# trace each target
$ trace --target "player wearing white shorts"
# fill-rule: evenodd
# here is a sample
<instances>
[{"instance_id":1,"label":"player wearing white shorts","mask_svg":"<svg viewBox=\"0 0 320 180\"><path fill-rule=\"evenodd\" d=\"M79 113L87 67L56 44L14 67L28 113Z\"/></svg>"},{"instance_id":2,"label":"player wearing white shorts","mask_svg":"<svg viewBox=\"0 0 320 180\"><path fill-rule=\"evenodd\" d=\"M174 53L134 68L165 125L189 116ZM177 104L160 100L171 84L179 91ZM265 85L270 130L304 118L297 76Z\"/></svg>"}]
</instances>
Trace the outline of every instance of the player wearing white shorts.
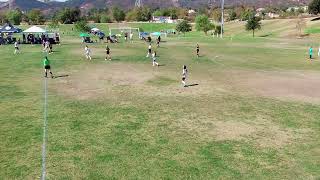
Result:
<instances>
[{"instance_id":1,"label":"player wearing white shorts","mask_svg":"<svg viewBox=\"0 0 320 180\"><path fill-rule=\"evenodd\" d=\"M155 52L152 54L153 66L159 66L159 65L156 61L156 52Z\"/></svg>"},{"instance_id":2,"label":"player wearing white shorts","mask_svg":"<svg viewBox=\"0 0 320 180\"><path fill-rule=\"evenodd\" d=\"M131 32L129 37L130 37L131 44L133 41L133 33Z\"/></svg>"},{"instance_id":3,"label":"player wearing white shorts","mask_svg":"<svg viewBox=\"0 0 320 180\"><path fill-rule=\"evenodd\" d=\"M85 49L85 55L87 60L92 60L91 55L91 50L90 49L86 44Z\"/></svg>"},{"instance_id":4,"label":"player wearing white shorts","mask_svg":"<svg viewBox=\"0 0 320 180\"><path fill-rule=\"evenodd\" d=\"M20 51L19 46L17 40L14 44L15 49L14 54L20 53Z\"/></svg>"}]
</instances>

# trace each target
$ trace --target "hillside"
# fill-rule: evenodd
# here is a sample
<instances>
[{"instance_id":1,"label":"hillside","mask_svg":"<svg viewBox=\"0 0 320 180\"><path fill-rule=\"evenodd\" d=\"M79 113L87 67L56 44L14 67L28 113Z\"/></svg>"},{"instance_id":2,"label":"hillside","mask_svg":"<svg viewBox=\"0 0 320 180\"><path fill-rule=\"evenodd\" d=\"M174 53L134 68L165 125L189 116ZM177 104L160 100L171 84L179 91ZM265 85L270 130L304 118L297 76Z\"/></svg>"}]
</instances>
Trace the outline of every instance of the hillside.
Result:
<instances>
[{"instance_id":1,"label":"hillside","mask_svg":"<svg viewBox=\"0 0 320 180\"><path fill-rule=\"evenodd\" d=\"M116 0L70 0L65 3L69 6L90 7L114 6L119 6L125 8L130 8L134 6L135 0L120 0L122 1ZM177 6L195 8L201 7L208 6L210 0L142 0L143 4L148 6L155 7L166 7ZM241 5L252 5L262 7L269 5L290 5L307 4L310 0L225 0L226 6ZM220 0L211 0L211 4L215 6L220 6Z\"/></svg>"},{"instance_id":2,"label":"hillside","mask_svg":"<svg viewBox=\"0 0 320 180\"><path fill-rule=\"evenodd\" d=\"M69 7L80 7L84 9L97 8L114 6L118 6L127 9L131 8L135 5L135 0L120 0L122 1L116 0L69 0L65 2L48 1L30 0L8 0L10 2L0 3L0 10L10 8L8 7L15 8L19 8L23 10L28 10L36 8L45 10L54 8ZM157 7L167 7L178 6L183 7L196 8L208 6L210 0L142 0L143 4L144 5L156 8ZM251 5L257 7L264 7L270 5L274 5L279 6L284 5L288 6L293 5L303 4L307 4L310 0L225 0L226 6L243 5ZM211 4L214 6L220 6L220 0L211 0Z\"/></svg>"}]
</instances>

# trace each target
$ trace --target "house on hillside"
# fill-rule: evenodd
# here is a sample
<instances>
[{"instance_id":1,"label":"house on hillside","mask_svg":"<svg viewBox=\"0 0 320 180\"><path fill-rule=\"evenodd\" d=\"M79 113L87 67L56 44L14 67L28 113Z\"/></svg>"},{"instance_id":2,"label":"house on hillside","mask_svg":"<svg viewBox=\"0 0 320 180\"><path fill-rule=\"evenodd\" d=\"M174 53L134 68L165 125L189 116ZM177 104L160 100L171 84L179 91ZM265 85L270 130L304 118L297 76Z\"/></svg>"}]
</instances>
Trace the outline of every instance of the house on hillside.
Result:
<instances>
[{"instance_id":1,"label":"house on hillside","mask_svg":"<svg viewBox=\"0 0 320 180\"><path fill-rule=\"evenodd\" d=\"M196 11L192 9L189 9L188 11L188 15L192 15L196 14Z\"/></svg>"},{"instance_id":2,"label":"house on hillside","mask_svg":"<svg viewBox=\"0 0 320 180\"><path fill-rule=\"evenodd\" d=\"M268 14L267 12L267 17L268 17L272 19L281 17L280 16L280 15L275 13L269 12Z\"/></svg>"},{"instance_id":3,"label":"house on hillside","mask_svg":"<svg viewBox=\"0 0 320 180\"><path fill-rule=\"evenodd\" d=\"M267 10L264 8L259 8L257 9L256 10L257 13L261 13Z\"/></svg>"},{"instance_id":4,"label":"house on hillside","mask_svg":"<svg viewBox=\"0 0 320 180\"><path fill-rule=\"evenodd\" d=\"M285 11L290 12L295 11L296 12L300 9L301 9L305 12L309 11L308 10L308 6L303 6L297 7L298 6L294 7L290 7Z\"/></svg>"},{"instance_id":5,"label":"house on hillside","mask_svg":"<svg viewBox=\"0 0 320 180\"><path fill-rule=\"evenodd\" d=\"M169 16L153 16L152 19L153 22L160 23L175 23L178 21L173 19Z\"/></svg>"},{"instance_id":6,"label":"house on hillside","mask_svg":"<svg viewBox=\"0 0 320 180\"><path fill-rule=\"evenodd\" d=\"M257 10L256 8L256 12L255 16L258 17L263 17L266 10L264 9L266 8L258 8Z\"/></svg>"}]
</instances>

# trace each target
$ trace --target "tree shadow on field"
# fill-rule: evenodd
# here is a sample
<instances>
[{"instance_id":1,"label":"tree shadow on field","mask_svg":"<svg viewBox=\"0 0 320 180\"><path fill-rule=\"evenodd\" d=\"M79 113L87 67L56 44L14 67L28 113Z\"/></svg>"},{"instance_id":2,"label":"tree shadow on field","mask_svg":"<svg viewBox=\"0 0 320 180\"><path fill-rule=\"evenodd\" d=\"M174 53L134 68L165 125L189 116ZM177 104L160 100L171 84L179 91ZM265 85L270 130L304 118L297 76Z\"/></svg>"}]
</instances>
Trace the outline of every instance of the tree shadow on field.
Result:
<instances>
[{"instance_id":1,"label":"tree shadow on field","mask_svg":"<svg viewBox=\"0 0 320 180\"><path fill-rule=\"evenodd\" d=\"M120 61L120 59L118 58L112 58L111 61ZM111 60L107 60L105 61L109 61Z\"/></svg>"},{"instance_id":2,"label":"tree shadow on field","mask_svg":"<svg viewBox=\"0 0 320 180\"><path fill-rule=\"evenodd\" d=\"M191 84L189 85L184 86L186 87L190 87L199 86L199 84Z\"/></svg>"},{"instance_id":3,"label":"tree shadow on field","mask_svg":"<svg viewBox=\"0 0 320 180\"><path fill-rule=\"evenodd\" d=\"M270 34L265 34L258 37L268 37L272 35L272 33L268 33Z\"/></svg>"},{"instance_id":4,"label":"tree shadow on field","mask_svg":"<svg viewBox=\"0 0 320 180\"><path fill-rule=\"evenodd\" d=\"M63 74L65 75L60 75L54 76L54 79L60 78L69 77L69 75L67 74Z\"/></svg>"}]
</instances>

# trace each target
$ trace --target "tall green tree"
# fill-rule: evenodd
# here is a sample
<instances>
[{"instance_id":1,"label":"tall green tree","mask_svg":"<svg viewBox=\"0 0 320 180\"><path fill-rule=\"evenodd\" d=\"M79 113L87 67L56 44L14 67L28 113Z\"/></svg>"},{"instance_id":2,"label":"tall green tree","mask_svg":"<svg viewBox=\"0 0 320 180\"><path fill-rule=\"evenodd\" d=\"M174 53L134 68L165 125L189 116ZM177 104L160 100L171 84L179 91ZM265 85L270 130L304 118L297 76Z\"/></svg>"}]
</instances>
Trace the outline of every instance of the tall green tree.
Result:
<instances>
[{"instance_id":1,"label":"tall green tree","mask_svg":"<svg viewBox=\"0 0 320 180\"><path fill-rule=\"evenodd\" d=\"M257 29L261 29L261 19L258 17L252 16L254 17L249 18L249 19L246 24L245 27L247 31L252 31L253 35L254 38L255 36L255 32Z\"/></svg>"},{"instance_id":2,"label":"tall green tree","mask_svg":"<svg viewBox=\"0 0 320 180\"><path fill-rule=\"evenodd\" d=\"M111 23L112 21L110 17L104 14L103 13L100 17L100 22L103 23Z\"/></svg>"},{"instance_id":3,"label":"tall green tree","mask_svg":"<svg viewBox=\"0 0 320 180\"><path fill-rule=\"evenodd\" d=\"M237 15L235 11L235 10L232 9L232 11L231 9L229 13L230 15L228 19L230 21L236 20L237 19Z\"/></svg>"},{"instance_id":4,"label":"tall green tree","mask_svg":"<svg viewBox=\"0 0 320 180\"><path fill-rule=\"evenodd\" d=\"M9 22L8 21L8 20L7 16L5 12L0 12L0 22L1 24Z\"/></svg>"},{"instance_id":5,"label":"tall green tree","mask_svg":"<svg viewBox=\"0 0 320 180\"><path fill-rule=\"evenodd\" d=\"M184 20L180 22L179 22L176 27L176 29L177 31L183 33L184 35L187 31L188 32L192 31L192 27L191 24L188 23L188 21Z\"/></svg>"},{"instance_id":6,"label":"tall green tree","mask_svg":"<svg viewBox=\"0 0 320 180\"><path fill-rule=\"evenodd\" d=\"M147 21L151 20L152 14L152 12L150 8L146 7L141 7L143 8L138 8L137 11L138 12L137 15L137 21Z\"/></svg>"},{"instance_id":7,"label":"tall green tree","mask_svg":"<svg viewBox=\"0 0 320 180\"><path fill-rule=\"evenodd\" d=\"M81 20L81 12L79 8L64 8L64 9L58 12L57 18L61 23L66 24L71 24L80 20Z\"/></svg>"},{"instance_id":8,"label":"tall green tree","mask_svg":"<svg viewBox=\"0 0 320 180\"><path fill-rule=\"evenodd\" d=\"M74 25L75 29L80 32L89 32L90 31L90 27L88 25L86 21L82 20L81 21L77 21Z\"/></svg>"},{"instance_id":9,"label":"tall green tree","mask_svg":"<svg viewBox=\"0 0 320 180\"><path fill-rule=\"evenodd\" d=\"M115 7L112 9L112 13L114 20L118 22L123 21L125 20L125 16L126 16L125 12L121 9L117 7Z\"/></svg>"},{"instance_id":10,"label":"tall green tree","mask_svg":"<svg viewBox=\"0 0 320 180\"><path fill-rule=\"evenodd\" d=\"M9 21L15 25L20 25L20 24L22 20L23 15L20 9L14 9L16 10L9 11L7 14L8 21Z\"/></svg>"},{"instance_id":11,"label":"tall green tree","mask_svg":"<svg viewBox=\"0 0 320 180\"><path fill-rule=\"evenodd\" d=\"M213 29L214 29L214 24L211 23L209 19L206 15L200 15L196 17L196 27L197 31L203 31L207 36L207 32Z\"/></svg>"},{"instance_id":12,"label":"tall green tree","mask_svg":"<svg viewBox=\"0 0 320 180\"><path fill-rule=\"evenodd\" d=\"M217 22L221 22L222 16L221 10L219 9L214 9L211 13L211 17Z\"/></svg>"},{"instance_id":13,"label":"tall green tree","mask_svg":"<svg viewBox=\"0 0 320 180\"><path fill-rule=\"evenodd\" d=\"M36 9L32 9L34 10L29 11L27 14L28 23L34 25L39 24L37 25L42 24L45 22L45 18L41 11Z\"/></svg>"},{"instance_id":14,"label":"tall green tree","mask_svg":"<svg viewBox=\"0 0 320 180\"><path fill-rule=\"evenodd\" d=\"M308 10L309 8L309 13L316 15L320 13L320 0L312 0L309 5Z\"/></svg>"}]
</instances>

